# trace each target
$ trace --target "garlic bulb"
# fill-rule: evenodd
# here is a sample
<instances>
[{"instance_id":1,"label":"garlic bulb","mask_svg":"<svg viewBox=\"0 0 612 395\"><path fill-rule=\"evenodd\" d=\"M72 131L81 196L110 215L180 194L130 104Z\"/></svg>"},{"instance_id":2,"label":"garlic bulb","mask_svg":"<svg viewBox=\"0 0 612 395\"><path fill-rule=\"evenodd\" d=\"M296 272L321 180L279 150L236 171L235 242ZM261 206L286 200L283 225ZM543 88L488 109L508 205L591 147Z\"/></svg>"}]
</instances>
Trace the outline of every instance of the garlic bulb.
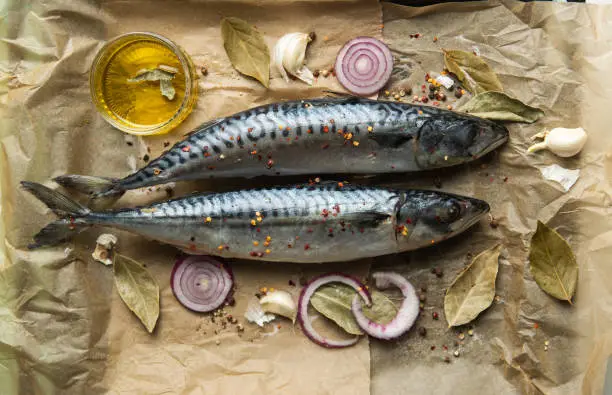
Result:
<instances>
[{"instance_id":1,"label":"garlic bulb","mask_svg":"<svg viewBox=\"0 0 612 395\"><path fill-rule=\"evenodd\" d=\"M296 32L287 34L280 38L275 46L274 51L273 62L275 66L279 71L285 81L289 82L288 73L298 78L311 86L314 80L313 74L304 64L306 48L309 42L312 41L311 35Z\"/></svg>"},{"instance_id":2,"label":"garlic bulb","mask_svg":"<svg viewBox=\"0 0 612 395\"><path fill-rule=\"evenodd\" d=\"M286 291L276 290L268 293L260 299L260 304L264 312L280 315L288 318L295 322L297 311L296 305L290 293Z\"/></svg>"},{"instance_id":3,"label":"garlic bulb","mask_svg":"<svg viewBox=\"0 0 612 395\"><path fill-rule=\"evenodd\" d=\"M540 132L531 139L541 138L545 140L535 144L528 148L528 152L535 152L543 149L547 149L551 151L555 154L561 157L571 157L579 153L585 145L587 138L587 132L582 128L576 128L572 129L568 128L555 128L550 131Z\"/></svg>"}]
</instances>

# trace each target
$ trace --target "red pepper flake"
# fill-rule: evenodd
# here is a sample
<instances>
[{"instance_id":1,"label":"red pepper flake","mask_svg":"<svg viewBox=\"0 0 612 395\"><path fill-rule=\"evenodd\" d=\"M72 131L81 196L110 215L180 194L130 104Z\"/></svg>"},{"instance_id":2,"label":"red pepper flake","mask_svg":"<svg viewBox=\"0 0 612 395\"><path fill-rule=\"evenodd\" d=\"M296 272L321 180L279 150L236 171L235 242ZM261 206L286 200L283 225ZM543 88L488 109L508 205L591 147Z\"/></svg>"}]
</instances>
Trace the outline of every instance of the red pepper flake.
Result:
<instances>
[{"instance_id":1,"label":"red pepper flake","mask_svg":"<svg viewBox=\"0 0 612 395\"><path fill-rule=\"evenodd\" d=\"M433 37L433 42L437 42L438 41L438 37L436 36Z\"/></svg>"},{"instance_id":2,"label":"red pepper flake","mask_svg":"<svg viewBox=\"0 0 612 395\"><path fill-rule=\"evenodd\" d=\"M274 161L270 159L270 160L267 161L266 166L268 169L272 168L272 167L274 163Z\"/></svg>"},{"instance_id":3,"label":"red pepper flake","mask_svg":"<svg viewBox=\"0 0 612 395\"><path fill-rule=\"evenodd\" d=\"M329 144L325 144L320 148L325 149L329 148Z\"/></svg>"},{"instance_id":4,"label":"red pepper flake","mask_svg":"<svg viewBox=\"0 0 612 395\"><path fill-rule=\"evenodd\" d=\"M247 132L248 130L248 133L251 133L253 130L253 128L248 128Z\"/></svg>"},{"instance_id":5,"label":"red pepper flake","mask_svg":"<svg viewBox=\"0 0 612 395\"><path fill-rule=\"evenodd\" d=\"M412 224L412 220L409 218L407 218L405 222L407 223L405 224Z\"/></svg>"},{"instance_id":6,"label":"red pepper flake","mask_svg":"<svg viewBox=\"0 0 612 395\"><path fill-rule=\"evenodd\" d=\"M449 348L445 345L443 345L443 348L446 352L448 349Z\"/></svg>"},{"instance_id":7,"label":"red pepper flake","mask_svg":"<svg viewBox=\"0 0 612 395\"><path fill-rule=\"evenodd\" d=\"M362 226L359 230L360 233L364 233L364 231L365 231L363 227Z\"/></svg>"},{"instance_id":8,"label":"red pepper flake","mask_svg":"<svg viewBox=\"0 0 612 395\"><path fill-rule=\"evenodd\" d=\"M236 137L237 141L241 141L241 136L238 136Z\"/></svg>"},{"instance_id":9,"label":"red pepper flake","mask_svg":"<svg viewBox=\"0 0 612 395\"><path fill-rule=\"evenodd\" d=\"M204 152L204 157L209 157L212 155L208 152Z\"/></svg>"},{"instance_id":10,"label":"red pepper flake","mask_svg":"<svg viewBox=\"0 0 612 395\"><path fill-rule=\"evenodd\" d=\"M234 136L230 136L230 140L234 141L232 140L234 140Z\"/></svg>"},{"instance_id":11,"label":"red pepper flake","mask_svg":"<svg viewBox=\"0 0 612 395\"><path fill-rule=\"evenodd\" d=\"M328 133L329 129L328 126L324 126L323 129L324 133Z\"/></svg>"},{"instance_id":12,"label":"red pepper flake","mask_svg":"<svg viewBox=\"0 0 612 395\"><path fill-rule=\"evenodd\" d=\"M308 129L307 132L308 134L312 134L312 132L313 134L312 129Z\"/></svg>"},{"instance_id":13,"label":"red pepper flake","mask_svg":"<svg viewBox=\"0 0 612 395\"><path fill-rule=\"evenodd\" d=\"M431 78L429 74L427 73L425 76L425 80L427 83L430 78Z\"/></svg>"},{"instance_id":14,"label":"red pepper flake","mask_svg":"<svg viewBox=\"0 0 612 395\"><path fill-rule=\"evenodd\" d=\"M308 243L304 245L304 250L306 250L310 249L310 245Z\"/></svg>"},{"instance_id":15,"label":"red pepper flake","mask_svg":"<svg viewBox=\"0 0 612 395\"><path fill-rule=\"evenodd\" d=\"M287 248L293 248L293 245L291 244L286 245L289 247Z\"/></svg>"},{"instance_id":16,"label":"red pepper flake","mask_svg":"<svg viewBox=\"0 0 612 395\"><path fill-rule=\"evenodd\" d=\"M182 151L185 152L189 152L190 150L190 146L184 146L183 148L182 146Z\"/></svg>"},{"instance_id":17,"label":"red pepper flake","mask_svg":"<svg viewBox=\"0 0 612 395\"><path fill-rule=\"evenodd\" d=\"M490 177L490 182L493 183L494 182L494 178L492 177Z\"/></svg>"},{"instance_id":18,"label":"red pepper flake","mask_svg":"<svg viewBox=\"0 0 612 395\"><path fill-rule=\"evenodd\" d=\"M252 155L256 155L257 154L257 150L253 150L249 153Z\"/></svg>"},{"instance_id":19,"label":"red pepper flake","mask_svg":"<svg viewBox=\"0 0 612 395\"><path fill-rule=\"evenodd\" d=\"M434 320L438 320L439 318L439 314L436 312L432 312L432 317Z\"/></svg>"},{"instance_id":20,"label":"red pepper flake","mask_svg":"<svg viewBox=\"0 0 612 395\"><path fill-rule=\"evenodd\" d=\"M286 138L286 141L289 142L291 141L291 138L287 137L289 138Z\"/></svg>"},{"instance_id":21,"label":"red pepper flake","mask_svg":"<svg viewBox=\"0 0 612 395\"><path fill-rule=\"evenodd\" d=\"M329 210L325 209L323 209L321 213L321 215L325 218L327 218L329 214Z\"/></svg>"},{"instance_id":22,"label":"red pepper flake","mask_svg":"<svg viewBox=\"0 0 612 395\"><path fill-rule=\"evenodd\" d=\"M538 323L534 323L533 326L534 329L538 329L539 328L539 324Z\"/></svg>"},{"instance_id":23,"label":"red pepper flake","mask_svg":"<svg viewBox=\"0 0 612 395\"><path fill-rule=\"evenodd\" d=\"M333 228L329 228L328 231L329 233L333 233Z\"/></svg>"},{"instance_id":24,"label":"red pepper flake","mask_svg":"<svg viewBox=\"0 0 612 395\"><path fill-rule=\"evenodd\" d=\"M312 228L308 228L310 229L307 229L307 233L313 233L313 229Z\"/></svg>"},{"instance_id":25,"label":"red pepper flake","mask_svg":"<svg viewBox=\"0 0 612 395\"><path fill-rule=\"evenodd\" d=\"M334 122L334 119L330 119L329 122L332 124L334 124L335 120Z\"/></svg>"},{"instance_id":26,"label":"red pepper flake","mask_svg":"<svg viewBox=\"0 0 612 395\"><path fill-rule=\"evenodd\" d=\"M338 182L338 186L339 188L343 188L344 187L344 183L342 182Z\"/></svg>"},{"instance_id":27,"label":"red pepper flake","mask_svg":"<svg viewBox=\"0 0 612 395\"><path fill-rule=\"evenodd\" d=\"M256 229L257 232L261 232L261 229L259 228Z\"/></svg>"},{"instance_id":28,"label":"red pepper flake","mask_svg":"<svg viewBox=\"0 0 612 395\"><path fill-rule=\"evenodd\" d=\"M161 170L157 168L155 168L154 167L153 172L155 175L159 175L161 172Z\"/></svg>"},{"instance_id":29,"label":"red pepper flake","mask_svg":"<svg viewBox=\"0 0 612 395\"><path fill-rule=\"evenodd\" d=\"M340 208L339 204L335 204L333 207L333 210L338 213L340 213ZM344 185L340 185L342 183L339 183L340 188L341 187Z\"/></svg>"},{"instance_id":30,"label":"red pepper flake","mask_svg":"<svg viewBox=\"0 0 612 395\"><path fill-rule=\"evenodd\" d=\"M263 252L253 251L249 252L250 256L255 257L261 257L265 254Z\"/></svg>"},{"instance_id":31,"label":"red pepper flake","mask_svg":"<svg viewBox=\"0 0 612 395\"><path fill-rule=\"evenodd\" d=\"M290 127L286 127L285 130L289 131L292 129Z\"/></svg>"},{"instance_id":32,"label":"red pepper flake","mask_svg":"<svg viewBox=\"0 0 612 395\"><path fill-rule=\"evenodd\" d=\"M258 160L261 161L262 161L263 158L262 155L258 155Z\"/></svg>"},{"instance_id":33,"label":"red pepper flake","mask_svg":"<svg viewBox=\"0 0 612 395\"><path fill-rule=\"evenodd\" d=\"M437 101L435 101L431 103L435 106L439 106L439 102Z\"/></svg>"},{"instance_id":34,"label":"red pepper flake","mask_svg":"<svg viewBox=\"0 0 612 395\"><path fill-rule=\"evenodd\" d=\"M196 246L194 244L190 244L189 246L189 250L194 251L196 250Z\"/></svg>"}]
</instances>

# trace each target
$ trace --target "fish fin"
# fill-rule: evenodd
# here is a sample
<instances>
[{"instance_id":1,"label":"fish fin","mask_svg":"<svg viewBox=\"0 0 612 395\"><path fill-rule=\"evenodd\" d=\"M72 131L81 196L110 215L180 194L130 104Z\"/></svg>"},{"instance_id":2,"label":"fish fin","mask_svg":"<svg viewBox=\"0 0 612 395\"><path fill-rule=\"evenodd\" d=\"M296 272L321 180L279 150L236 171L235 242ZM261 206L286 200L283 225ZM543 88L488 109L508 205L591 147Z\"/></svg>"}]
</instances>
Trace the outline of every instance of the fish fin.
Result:
<instances>
[{"instance_id":1,"label":"fish fin","mask_svg":"<svg viewBox=\"0 0 612 395\"><path fill-rule=\"evenodd\" d=\"M192 136L192 135L201 131L205 129L207 129L223 121L226 118L217 118L203 123L191 131L185 134L185 136Z\"/></svg>"},{"instance_id":2,"label":"fish fin","mask_svg":"<svg viewBox=\"0 0 612 395\"><path fill-rule=\"evenodd\" d=\"M368 134L368 138L377 142L380 146L390 148L397 148L410 141L413 139L413 135L398 133L381 133L372 133Z\"/></svg>"},{"instance_id":3,"label":"fish fin","mask_svg":"<svg viewBox=\"0 0 612 395\"><path fill-rule=\"evenodd\" d=\"M34 242L27 247L33 249L40 247L59 244L66 241L88 227L83 218L88 215L91 211L77 202L58 192L50 189L38 183L22 181L21 184L23 188L32 194L51 209L54 213L62 218L49 224L34 236Z\"/></svg>"},{"instance_id":4,"label":"fish fin","mask_svg":"<svg viewBox=\"0 0 612 395\"><path fill-rule=\"evenodd\" d=\"M34 182L22 181L21 184L23 188L29 192L46 205L58 216L62 218L67 217L83 217L91 212L88 208L60 193L44 186L44 185Z\"/></svg>"},{"instance_id":5,"label":"fish fin","mask_svg":"<svg viewBox=\"0 0 612 395\"><path fill-rule=\"evenodd\" d=\"M343 215L338 217L339 220L344 221L350 222L352 224L362 226L375 226L384 221L392 217L392 213L380 211L372 210L356 213L352 213L349 215Z\"/></svg>"},{"instance_id":6,"label":"fish fin","mask_svg":"<svg viewBox=\"0 0 612 395\"><path fill-rule=\"evenodd\" d=\"M62 219L50 223L42 229L33 237L34 242L28 245L28 249L32 250L46 246L54 246L66 242L79 233L88 228L88 226L83 223L72 222L67 219Z\"/></svg>"},{"instance_id":7,"label":"fish fin","mask_svg":"<svg viewBox=\"0 0 612 395\"><path fill-rule=\"evenodd\" d=\"M90 195L94 199L104 198L117 199L123 195L125 191L119 188L119 179L79 175L65 175L54 178L53 180L60 185L68 189L73 189L81 193Z\"/></svg>"}]
</instances>

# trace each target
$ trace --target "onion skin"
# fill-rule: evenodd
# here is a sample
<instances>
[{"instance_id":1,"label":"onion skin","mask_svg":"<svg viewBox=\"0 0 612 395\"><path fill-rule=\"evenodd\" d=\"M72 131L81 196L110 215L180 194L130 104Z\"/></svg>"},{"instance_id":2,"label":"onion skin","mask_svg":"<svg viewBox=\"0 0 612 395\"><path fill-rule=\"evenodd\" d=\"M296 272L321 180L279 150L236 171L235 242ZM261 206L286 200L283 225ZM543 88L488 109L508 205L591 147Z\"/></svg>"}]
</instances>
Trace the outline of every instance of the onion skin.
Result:
<instances>
[{"instance_id":1,"label":"onion skin","mask_svg":"<svg viewBox=\"0 0 612 395\"><path fill-rule=\"evenodd\" d=\"M357 295L353 300L351 309L360 328L369 335L375 338L388 340L396 338L407 332L414 324L419 314L419 300L413 286L402 276L396 273L390 272L376 272L372 276L375 280L377 288L384 289L392 285L398 287L401 291L404 299L400 308L395 318L390 322L386 324L380 324L370 320L364 315L362 306Z\"/></svg>"},{"instance_id":2,"label":"onion skin","mask_svg":"<svg viewBox=\"0 0 612 395\"><path fill-rule=\"evenodd\" d=\"M232 293L234 282L232 271L218 259L207 256L188 256L177 261L174 266L171 275L170 282L173 293L179 302L184 306L192 311L201 313L213 311L221 307ZM190 283L182 282L185 271L194 268L209 272L214 272L221 281L220 283L221 287L217 290L219 294L214 294L208 304L205 299L201 301L190 299L188 293ZM193 279L187 278L185 281L191 280L195 282L200 280L194 277ZM181 279L176 277L181 275Z\"/></svg>"},{"instance_id":3,"label":"onion skin","mask_svg":"<svg viewBox=\"0 0 612 395\"><path fill-rule=\"evenodd\" d=\"M354 277L341 273L328 273L314 278L302 289L298 303L298 319L304 333L307 337L315 343L323 347L330 348L342 348L351 346L357 343L359 336L356 336L348 340L336 340L326 339L315 331L311 323L307 312L310 299L319 287L334 282L339 282L353 287L357 292L356 298L362 297L367 305L371 305L372 301L369 293L363 283Z\"/></svg>"},{"instance_id":4,"label":"onion skin","mask_svg":"<svg viewBox=\"0 0 612 395\"><path fill-rule=\"evenodd\" d=\"M391 77L393 66L393 57L391 52L387 46L380 40L370 37L361 36L353 39L346 43L339 52L335 64L335 71L338 79L342 86L354 94L361 96L369 96L375 94L383 88Z\"/></svg>"}]
</instances>

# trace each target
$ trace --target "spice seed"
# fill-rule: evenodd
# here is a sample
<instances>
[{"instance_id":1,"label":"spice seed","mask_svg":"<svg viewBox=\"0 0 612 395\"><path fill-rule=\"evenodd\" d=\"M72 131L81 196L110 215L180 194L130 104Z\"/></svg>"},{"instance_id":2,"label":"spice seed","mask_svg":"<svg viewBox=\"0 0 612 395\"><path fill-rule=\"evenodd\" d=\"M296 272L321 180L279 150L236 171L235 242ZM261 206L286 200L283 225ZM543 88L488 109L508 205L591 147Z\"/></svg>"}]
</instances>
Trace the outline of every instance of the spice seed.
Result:
<instances>
[{"instance_id":1,"label":"spice seed","mask_svg":"<svg viewBox=\"0 0 612 395\"><path fill-rule=\"evenodd\" d=\"M455 350L453 354L455 357L459 357L460 356L460 352L457 350Z\"/></svg>"}]
</instances>

